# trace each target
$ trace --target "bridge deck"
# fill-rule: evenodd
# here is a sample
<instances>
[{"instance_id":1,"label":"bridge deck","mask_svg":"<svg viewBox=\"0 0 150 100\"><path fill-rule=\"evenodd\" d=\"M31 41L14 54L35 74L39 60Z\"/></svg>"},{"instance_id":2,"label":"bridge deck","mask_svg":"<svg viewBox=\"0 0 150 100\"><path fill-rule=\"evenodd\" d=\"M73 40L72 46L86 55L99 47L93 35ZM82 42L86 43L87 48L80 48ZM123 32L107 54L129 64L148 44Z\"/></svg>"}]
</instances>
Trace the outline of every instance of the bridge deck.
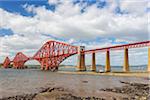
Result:
<instances>
[{"instance_id":1,"label":"bridge deck","mask_svg":"<svg viewBox=\"0 0 150 100\"><path fill-rule=\"evenodd\" d=\"M136 48L143 47L150 46L150 41L143 41L145 42L140 42L127 44L114 46L107 47L95 49L87 50L83 51L83 53L88 53L97 52L101 52L109 50L119 50L127 48Z\"/></svg>"}]
</instances>

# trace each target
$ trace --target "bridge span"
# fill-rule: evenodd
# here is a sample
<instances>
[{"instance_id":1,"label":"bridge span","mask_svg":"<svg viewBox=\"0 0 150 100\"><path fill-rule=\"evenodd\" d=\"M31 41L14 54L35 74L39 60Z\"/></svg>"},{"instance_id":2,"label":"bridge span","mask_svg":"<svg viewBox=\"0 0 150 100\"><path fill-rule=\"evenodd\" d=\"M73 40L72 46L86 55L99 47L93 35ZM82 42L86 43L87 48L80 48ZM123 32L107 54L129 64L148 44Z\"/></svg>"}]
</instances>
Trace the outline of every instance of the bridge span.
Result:
<instances>
[{"instance_id":1,"label":"bridge span","mask_svg":"<svg viewBox=\"0 0 150 100\"><path fill-rule=\"evenodd\" d=\"M24 68L24 65L26 61L31 60L37 60L41 65L41 69L44 70L52 70L50 71L58 70L58 68L61 62L62 62L69 57L76 54L78 55L78 59L77 70L81 71L85 71L86 70L85 61L85 54L92 54L92 64L91 69L92 71L96 71L96 59L95 57L97 52L106 52L106 59L105 70L106 72L110 72L111 71L110 60L110 51L115 50L124 50L124 61L123 70L124 72L128 72L129 70L129 64L128 49L133 48L149 47L148 48L148 64L147 71L150 72L150 41L146 41L142 42L133 43L121 45L113 46L102 48L93 49L89 50L85 50L85 47L83 46L73 46L69 44L64 43L55 41L48 41L32 56L34 57L28 57L21 52L18 52L12 61L11 59L10 61L9 57L6 57L3 63L3 67L6 68L8 68L12 62L13 64L13 68L20 69Z\"/></svg>"}]
</instances>

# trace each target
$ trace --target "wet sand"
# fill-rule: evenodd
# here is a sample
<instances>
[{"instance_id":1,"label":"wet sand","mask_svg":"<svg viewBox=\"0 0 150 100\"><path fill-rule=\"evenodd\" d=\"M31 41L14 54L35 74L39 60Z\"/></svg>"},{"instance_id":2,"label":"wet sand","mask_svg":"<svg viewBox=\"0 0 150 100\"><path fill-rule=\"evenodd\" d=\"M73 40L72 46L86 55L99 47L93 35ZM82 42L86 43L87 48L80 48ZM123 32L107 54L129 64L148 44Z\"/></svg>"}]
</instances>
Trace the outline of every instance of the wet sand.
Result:
<instances>
[{"instance_id":1,"label":"wet sand","mask_svg":"<svg viewBox=\"0 0 150 100\"><path fill-rule=\"evenodd\" d=\"M142 74L144 73L138 73L138 75L134 74L133 75L128 73L126 77L125 72L123 76L119 73L115 73L115 77L114 74L110 73L105 74L103 73L97 73L93 74L93 72L82 72L82 74L79 74L79 72L70 72L72 73L62 71L56 72L43 71L37 70L26 69L22 70L4 69L1 70L6 72L4 73L0 73L1 78L0 79L0 96L1 100L16 100L17 97L18 99L19 100L25 98L28 100L86 100L132 100L129 98L139 98L137 99L132 99L135 100L148 100L149 94L149 85L150 85L149 81L150 81L148 72L143 75ZM139 94L141 91L144 95Z\"/></svg>"}]
</instances>

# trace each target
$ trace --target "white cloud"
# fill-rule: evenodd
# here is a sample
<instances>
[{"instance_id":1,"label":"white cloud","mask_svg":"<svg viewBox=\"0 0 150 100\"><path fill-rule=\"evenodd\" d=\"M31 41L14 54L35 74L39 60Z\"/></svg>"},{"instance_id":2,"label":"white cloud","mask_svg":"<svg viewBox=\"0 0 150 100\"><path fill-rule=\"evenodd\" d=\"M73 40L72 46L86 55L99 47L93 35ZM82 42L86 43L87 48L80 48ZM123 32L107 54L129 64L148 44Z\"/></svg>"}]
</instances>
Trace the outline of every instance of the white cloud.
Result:
<instances>
[{"instance_id":1,"label":"white cloud","mask_svg":"<svg viewBox=\"0 0 150 100\"><path fill-rule=\"evenodd\" d=\"M56 37L58 36L58 37L62 36L62 38L69 38L73 37L78 40L83 39L88 40L93 39L97 37L104 37L106 38L111 37L127 39L134 40L134 41L139 40L147 40L148 31L147 28L148 24L147 21L148 17L146 13L145 13L141 16L135 16L134 14L124 15L117 15L112 12L107 11L107 9L100 9L96 8L96 5L91 6L87 8L85 13L81 13L80 10L81 9L79 5L74 6L74 5L69 2L64 2L64 3L60 5L57 7L55 12L49 11L44 8L46 7L42 7L34 8L34 12L38 13L37 14L34 18L38 18L39 20L39 24L38 22L37 29L41 32L48 33L46 34L51 34Z\"/></svg>"},{"instance_id":2,"label":"white cloud","mask_svg":"<svg viewBox=\"0 0 150 100\"><path fill-rule=\"evenodd\" d=\"M70 2L69 1L65 1L56 8L55 12L46 9L45 6L37 7L36 7L32 5L31 6L26 4L24 7L26 7L27 11L33 12L37 14L33 17L26 17L16 14L9 13L1 9L1 11L2 19L9 19L6 21L2 20L2 24L1 27L7 28L11 28L12 29L14 33L27 35L29 36L31 35L44 33L49 35L49 34L56 37L60 37L68 39L73 37L74 39L79 40L83 39L85 40L89 40L97 38L95 37L100 37L107 38L112 37L122 39L137 41L142 40L147 40L148 32L148 21L147 23L148 18L147 13L145 13L141 16L136 16L131 14L127 15L117 15L112 12L110 12L106 9L99 9L94 5L86 8L85 13L81 13L80 11L81 9L79 5L74 5Z\"/></svg>"},{"instance_id":3,"label":"white cloud","mask_svg":"<svg viewBox=\"0 0 150 100\"><path fill-rule=\"evenodd\" d=\"M62 2L62 0L48 0L48 3L51 4L57 4Z\"/></svg>"},{"instance_id":4,"label":"white cloud","mask_svg":"<svg viewBox=\"0 0 150 100\"><path fill-rule=\"evenodd\" d=\"M5 28L10 29L16 34L14 35L5 37L1 37L1 44L2 50L1 54L4 55L10 55L12 52L25 51L26 54L32 55L34 50L37 50L44 42L53 38L46 35L48 35L66 40L66 42L77 45L84 45L88 48L95 48L113 45L111 40L108 38L114 38L117 40L114 42L121 42L125 41L132 42L138 41L149 40L148 35L148 15L145 11L147 5L147 1L140 2L136 0L134 2L130 2L126 0L122 0L121 2L116 2L113 0L108 1L109 5L102 9L97 9L96 4L86 8L84 13L79 12L82 8L80 4L73 5L71 1L53 0L49 0L48 4L58 4L54 12L48 9L44 6L35 7L34 5L29 5L27 4L23 5L23 8L30 13L34 13L36 15L33 17L26 17L19 14L7 12L7 11L0 8L0 28ZM117 6L120 6L121 10L125 10L130 13L122 15L114 13L114 11ZM104 41L100 43L93 40L100 37L104 39ZM79 43L79 41L93 41L88 43ZM2 55L1 60L4 57Z\"/></svg>"},{"instance_id":5,"label":"white cloud","mask_svg":"<svg viewBox=\"0 0 150 100\"><path fill-rule=\"evenodd\" d=\"M120 3L121 10L124 10L130 13L134 14L141 15L145 14L146 10L148 7L148 0L121 0Z\"/></svg>"}]
</instances>

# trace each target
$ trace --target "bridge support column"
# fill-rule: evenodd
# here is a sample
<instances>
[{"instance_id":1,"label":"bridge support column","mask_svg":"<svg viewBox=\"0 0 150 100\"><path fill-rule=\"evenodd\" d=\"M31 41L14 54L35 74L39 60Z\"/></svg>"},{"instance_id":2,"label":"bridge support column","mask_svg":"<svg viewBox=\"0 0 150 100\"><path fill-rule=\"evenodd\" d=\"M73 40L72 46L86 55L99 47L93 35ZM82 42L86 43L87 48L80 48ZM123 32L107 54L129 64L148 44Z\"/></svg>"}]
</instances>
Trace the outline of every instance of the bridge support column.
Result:
<instances>
[{"instance_id":1,"label":"bridge support column","mask_svg":"<svg viewBox=\"0 0 150 100\"><path fill-rule=\"evenodd\" d=\"M48 58L46 58L45 61L45 70L49 70L50 69L49 66L48 62Z\"/></svg>"},{"instance_id":2,"label":"bridge support column","mask_svg":"<svg viewBox=\"0 0 150 100\"><path fill-rule=\"evenodd\" d=\"M108 49L106 52L106 61L105 72L110 72L111 71L110 62L110 53Z\"/></svg>"},{"instance_id":3,"label":"bridge support column","mask_svg":"<svg viewBox=\"0 0 150 100\"><path fill-rule=\"evenodd\" d=\"M86 70L85 63L85 54L81 52L85 50L85 47L84 46L80 46L79 48L78 46L78 61L77 70L80 71L85 71Z\"/></svg>"},{"instance_id":4,"label":"bridge support column","mask_svg":"<svg viewBox=\"0 0 150 100\"><path fill-rule=\"evenodd\" d=\"M45 70L44 63L44 59L42 59L41 62L41 70Z\"/></svg>"},{"instance_id":5,"label":"bridge support column","mask_svg":"<svg viewBox=\"0 0 150 100\"><path fill-rule=\"evenodd\" d=\"M92 53L92 65L91 68L92 66L91 70L93 71L96 71L96 64L95 53Z\"/></svg>"},{"instance_id":6,"label":"bridge support column","mask_svg":"<svg viewBox=\"0 0 150 100\"><path fill-rule=\"evenodd\" d=\"M128 49L126 47L124 50L124 62L123 71L128 72L129 70L129 64L128 53Z\"/></svg>"},{"instance_id":7,"label":"bridge support column","mask_svg":"<svg viewBox=\"0 0 150 100\"><path fill-rule=\"evenodd\" d=\"M148 68L147 69L149 73L150 71L150 46L148 49Z\"/></svg>"}]
</instances>

